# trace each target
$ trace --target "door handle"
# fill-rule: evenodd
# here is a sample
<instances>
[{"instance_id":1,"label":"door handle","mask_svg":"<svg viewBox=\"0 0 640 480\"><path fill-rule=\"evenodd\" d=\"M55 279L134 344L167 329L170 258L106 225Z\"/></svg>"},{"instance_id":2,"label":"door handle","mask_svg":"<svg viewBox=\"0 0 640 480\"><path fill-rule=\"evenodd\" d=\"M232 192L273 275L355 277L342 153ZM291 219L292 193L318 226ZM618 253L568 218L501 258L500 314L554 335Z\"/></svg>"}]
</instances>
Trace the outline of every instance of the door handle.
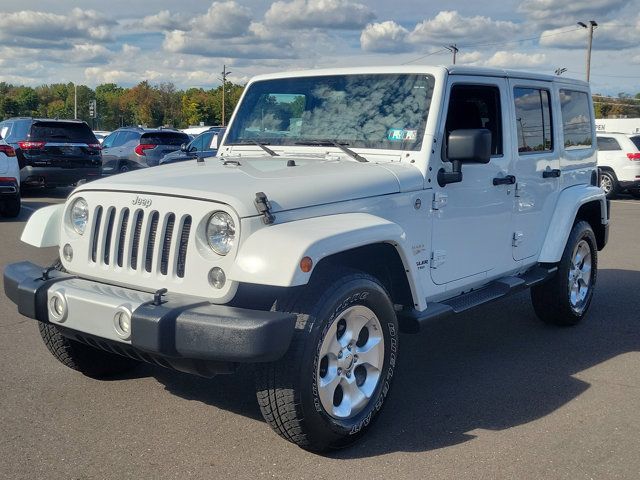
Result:
<instances>
[{"instance_id":1,"label":"door handle","mask_svg":"<svg viewBox=\"0 0 640 480\"><path fill-rule=\"evenodd\" d=\"M547 170L543 171L542 176L544 178L556 178L560 177L561 173L561 170L557 169L553 169L551 170Z\"/></svg>"},{"instance_id":2,"label":"door handle","mask_svg":"<svg viewBox=\"0 0 640 480\"><path fill-rule=\"evenodd\" d=\"M516 177L512 175L505 175L507 176L493 178L493 184L494 186L501 185L508 185L515 184L516 182Z\"/></svg>"}]
</instances>

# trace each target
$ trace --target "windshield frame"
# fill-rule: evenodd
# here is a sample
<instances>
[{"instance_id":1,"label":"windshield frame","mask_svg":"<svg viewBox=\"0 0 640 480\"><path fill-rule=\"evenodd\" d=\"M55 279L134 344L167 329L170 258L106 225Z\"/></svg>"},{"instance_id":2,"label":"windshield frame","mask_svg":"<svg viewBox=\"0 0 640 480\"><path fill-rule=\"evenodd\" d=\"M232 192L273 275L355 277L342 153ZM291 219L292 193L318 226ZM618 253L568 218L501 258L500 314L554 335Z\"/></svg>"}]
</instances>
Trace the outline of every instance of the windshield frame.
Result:
<instances>
[{"instance_id":1,"label":"windshield frame","mask_svg":"<svg viewBox=\"0 0 640 480\"><path fill-rule=\"evenodd\" d=\"M224 146L229 147L247 146L249 142L257 140L266 145L271 145L280 149L289 148L293 149L308 148L304 143L312 144L322 140L335 141L352 149L397 155L406 152L418 153L426 148L424 138L430 124L431 112L438 109L438 93L439 75L429 69L393 70L387 68L379 70L362 70L354 72L334 71L323 71L313 75L290 74L258 77L247 85L241 101L235 111L224 139ZM414 130L403 128L390 128L385 123L377 129L384 129L388 136L380 136L380 131L376 132L377 138L357 138L360 133L368 134L354 129L355 133L351 133L355 138L327 135L327 131L320 130L314 135L307 136L285 135L278 136L273 134L261 135L244 135L252 115L259 105L260 95L267 96L275 95L291 96L302 95L303 88L296 89L295 82L299 80L307 88L306 92L313 93L308 84L315 82L321 85L332 85L330 81L342 81L346 89L351 81L351 77L365 77L364 81L370 81L371 86L380 86L381 91L387 93L391 90L383 81L395 78L401 80L406 79L405 96L399 97L399 101L387 96L370 108L368 118L372 120L376 118L381 108L396 108L390 122L406 122L411 115L413 122L417 119L419 123ZM420 102L413 111L400 110L400 117L397 107L407 100L415 100ZM408 88L428 88L426 96L414 96ZM391 138L391 130L399 130L406 139L400 140ZM330 117L331 111L319 111L324 117L319 117L325 121ZM316 114L315 105L309 110L306 103L304 113ZM313 100L325 101L328 97L319 96ZM343 93L336 88L328 93ZM288 90L277 92L278 88L286 88L288 83ZM352 103L357 102L360 98L354 95ZM250 102L246 112L242 108ZM289 121L295 118L292 116L284 119ZM366 114L368 110L362 109L362 115ZM338 99L334 104L342 105ZM373 77L380 77L380 81Z\"/></svg>"}]
</instances>

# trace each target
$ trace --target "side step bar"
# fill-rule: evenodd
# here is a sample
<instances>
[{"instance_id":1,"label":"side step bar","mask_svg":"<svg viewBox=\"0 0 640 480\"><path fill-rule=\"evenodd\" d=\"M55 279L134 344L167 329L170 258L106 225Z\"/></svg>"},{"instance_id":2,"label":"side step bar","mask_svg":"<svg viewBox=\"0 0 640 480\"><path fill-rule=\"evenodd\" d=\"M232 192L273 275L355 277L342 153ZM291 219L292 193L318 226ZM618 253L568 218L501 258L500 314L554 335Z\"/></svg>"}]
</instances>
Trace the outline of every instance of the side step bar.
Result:
<instances>
[{"instance_id":1,"label":"side step bar","mask_svg":"<svg viewBox=\"0 0 640 480\"><path fill-rule=\"evenodd\" d=\"M432 321L444 318L452 315L461 313L481 305L500 299L548 280L557 272L557 266L549 267L537 266L518 276L507 276L494 281L476 290L439 302L429 302L425 311L418 311L414 309L408 309L397 312L401 331L408 333L418 333L424 325Z\"/></svg>"}]
</instances>

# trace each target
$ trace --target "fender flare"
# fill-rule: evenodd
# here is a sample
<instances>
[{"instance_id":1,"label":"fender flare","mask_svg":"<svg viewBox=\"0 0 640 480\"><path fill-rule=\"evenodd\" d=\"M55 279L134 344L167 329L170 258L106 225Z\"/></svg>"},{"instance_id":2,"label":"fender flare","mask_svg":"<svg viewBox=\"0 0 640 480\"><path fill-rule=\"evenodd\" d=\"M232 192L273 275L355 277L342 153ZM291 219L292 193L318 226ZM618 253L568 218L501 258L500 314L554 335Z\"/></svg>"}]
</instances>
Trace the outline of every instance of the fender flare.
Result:
<instances>
[{"instance_id":1,"label":"fender flare","mask_svg":"<svg viewBox=\"0 0 640 480\"><path fill-rule=\"evenodd\" d=\"M607 202L604 193L599 187L580 185L575 185L564 190L560 193L538 260L541 263L555 263L560 261L563 253L577 214L580 208L585 204L596 201L600 203L601 221L603 225L608 224Z\"/></svg>"},{"instance_id":2,"label":"fender flare","mask_svg":"<svg viewBox=\"0 0 640 480\"><path fill-rule=\"evenodd\" d=\"M370 214L362 213L347 213L306 219L265 227L252 234L241 245L233 267L229 273L228 279L239 282L284 287L297 286L307 284L313 271L306 273L299 268L301 259L307 256L312 259L314 267L323 259L331 255L367 245L378 243L388 243L394 246L398 252L407 272L409 283L415 294L416 283L415 272L409 268L407 242L406 234L398 224Z\"/></svg>"},{"instance_id":3,"label":"fender flare","mask_svg":"<svg viewBox=\"0 0 640 480\"><path fill-rule=\"evenodd\" d=\"M65 205L63 204L58 204L41 208L33 212L24 228L21 237L21 241L39 248L58 246L59 244L61 223Z\"/></svg>"}]
</instances>

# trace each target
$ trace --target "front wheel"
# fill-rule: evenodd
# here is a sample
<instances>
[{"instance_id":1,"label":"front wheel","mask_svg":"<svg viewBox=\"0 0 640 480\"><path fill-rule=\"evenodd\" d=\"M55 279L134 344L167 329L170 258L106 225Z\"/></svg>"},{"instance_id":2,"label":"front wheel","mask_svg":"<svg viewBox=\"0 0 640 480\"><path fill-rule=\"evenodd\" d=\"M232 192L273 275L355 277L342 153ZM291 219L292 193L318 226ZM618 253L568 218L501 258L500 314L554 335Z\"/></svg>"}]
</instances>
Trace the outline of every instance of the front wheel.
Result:
<instances>
[{"instance_id":1,"label":"front wheel","mask_svg":"<svg viewBox=\"0 0 640 480\"><path fill-rule=\"evenodd\" d=\"M17 194L13 197L5 200L4 204L0 205L0 213L4 216L11 218L15 218L20 214L21 208L21 199L20 194Z\"/></svg>"},{"instance_id":2,"label":"front wheel","mask_svg":"<svg viewBox=\"0 0 640 480\"><path fill-rule=\"evenodd\" d=\"M583 319L590 305L597 277L597 246L594 233L589 223L584 221L579 221L573 227L563 253L556 275L549 281L531 289L531 297L535 312L540 319L547 323L564 326L570 326L575 325Z\"/></svg>"},{"instance_id":3,"label":"front wheel","mask_svg":"<svg viewBox=\"0 0 640 480\"><path fill-rule=\"evenodd\" d=\"M279 361L259 367L257 378L257 397L264 418L279 435L307 450L318 451L344 447L356 441L368 428L381 409L389 391L398 352L398 325L393 305L384 287L374 278L364 273L332 269L316 275L310 284L295 298L289 297L277 303L278 310L293 312L298 315L294 338L287 354Z\"/></svg>"},{"instance_id":4,"label":"front wheel","mask_svg":"<svg viewBox=\"0 0 640 480\"><path fill-rule=\"evenodd\" d=\"M606 170L600 170L600 186L603 191L608 199L612 199L617 195L619 191L619 187L617 179L614 173L610 171Z\"/></svg>"}]
</instances>

